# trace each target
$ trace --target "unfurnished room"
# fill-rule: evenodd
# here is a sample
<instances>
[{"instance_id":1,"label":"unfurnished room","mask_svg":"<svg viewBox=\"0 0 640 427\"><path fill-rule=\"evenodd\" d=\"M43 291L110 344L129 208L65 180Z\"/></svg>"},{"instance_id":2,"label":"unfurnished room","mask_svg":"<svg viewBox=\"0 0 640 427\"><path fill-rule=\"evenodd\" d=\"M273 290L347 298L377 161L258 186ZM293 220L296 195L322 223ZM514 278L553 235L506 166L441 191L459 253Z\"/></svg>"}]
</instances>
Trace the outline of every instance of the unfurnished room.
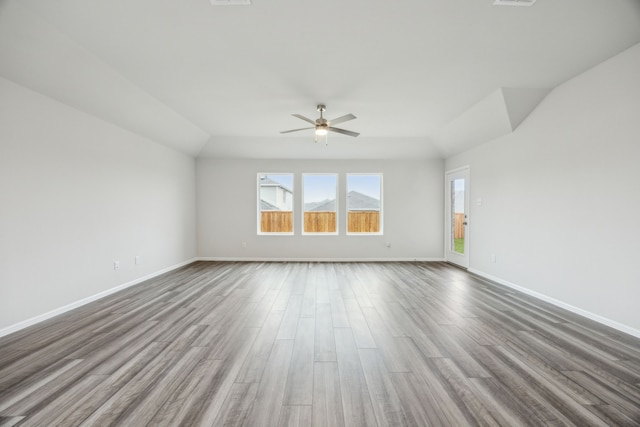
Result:
<instances>
[{"instance_id":1,"label":"unfurnished room","mask_svg":"<svg viewBox=\"0 0 640 427\"><path fill-rule=\"evenodd\" d=\"M406 0L402 2L350 0L0 0L0 426L640 426L640 226L635 216L640 209L640 0Z\"/></svg>"}]
</instances>

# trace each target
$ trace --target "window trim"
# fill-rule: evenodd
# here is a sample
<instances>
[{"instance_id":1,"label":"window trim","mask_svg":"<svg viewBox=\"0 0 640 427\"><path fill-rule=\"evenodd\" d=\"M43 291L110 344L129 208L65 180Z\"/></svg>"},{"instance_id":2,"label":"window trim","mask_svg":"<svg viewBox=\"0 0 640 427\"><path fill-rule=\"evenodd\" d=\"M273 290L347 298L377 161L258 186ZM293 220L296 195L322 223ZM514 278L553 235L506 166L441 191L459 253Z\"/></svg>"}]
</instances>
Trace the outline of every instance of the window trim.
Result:
<instances>
[{"instance_id":1,"label":"window trim","mask_svg":"<svg viewBox=\"0 0 640 427\"><path fill-rule=\"evenodd\" d=\"M263 172L258 172L256 176L256 214L257 236L291 236L295 235L295 173L291 172L273 172L269 173ZM291 176L292 180L291 196L292 200L291 205L291 213L292 217L291 222L292 223L291 232L263 232L261 229L262 212L261 205L261 187L260 182L262 176L272 176L274 175L284 175ZM274 212L272 211L263 211L266 212Z\"/></svg>"},{"instance_id":2,"label":"window trim","mask_svg":"<svg viewBox=\"0 0 640 427\"><path fill-rule=\"evenodd\" d=\"M365 173L359 172L357 173L346 173L345 180L345 210L346 222L347 222L345 231L347 236L379 236L384 235L384 196L383 192L384 186L384 178L382 172L377 172ZM379 189L380 199L379 220L379 232L349 232L349 211L350 213L349 204L349 176L363 176L365 175L372 175L379 176L380 182Z\"/></svg>"},{"instance_id":3,"label":"window trim","mask_svg":"<svg viewBox=\"0 0 640 427\"><path fill-rule=\"evenodd\" d=\"M301 207L302 211L301 220L301 235L310 236L335 236L339 235L339 197L340 193L339 188L339 174L329 172L325 173L307 172L303 172L301 175ZM335 176L335 217L336 225L335 232L305 232L305 216L306 210L305 210L304 187L304 179L306 175L327 176Z\"/></svg>"}]
</instances>

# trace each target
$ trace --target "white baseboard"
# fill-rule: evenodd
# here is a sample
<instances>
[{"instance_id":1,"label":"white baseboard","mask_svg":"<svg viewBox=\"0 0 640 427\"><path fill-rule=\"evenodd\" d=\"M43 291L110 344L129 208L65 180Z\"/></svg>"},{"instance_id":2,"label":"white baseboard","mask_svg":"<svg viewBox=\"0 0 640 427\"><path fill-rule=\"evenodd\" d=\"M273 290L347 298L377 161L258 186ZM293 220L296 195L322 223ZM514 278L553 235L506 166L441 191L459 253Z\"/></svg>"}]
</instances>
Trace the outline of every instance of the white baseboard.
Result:
<instances>
[{"instance_id":1,"label":"white baseboard","mask_svg":"<svg viewBox=\"0 0 640 427\"><path fill-rule=\"evenodd\" d=\"M112 294L119 291L140 283L189 264L198 260L194 258L163 269L109 289L66 305L48 312L4 328L0 329L0 337L7 335L33 325L49 319L74 309Z\"/></svg>"},{"instance_id":2,"label":"white baseboard","mask_svg":"<svg viewBox=\"0 0 640 427\"><path fill-rule=\"evenodd\" d=\"M469 268L468 272L497 283L516 290L574 313L582 316L620 331L638 338L640 338L640 330L628 326L604 317L571 305L538 292L528 289L505 280L478 270Z\"/></svg>"},{"instance_id":3,"label":"white baseboard","mask_svg":"<svg viewBox=\"0 0 640 427\"><path fill-rule=\"evenodd\" d=\"M444 258L266 258L260 257L256 258L250 257L198 257L197 261L219 261L242 262L339 262L420 262L438 262L444 261Z\"/></svg>"}]
</instances>

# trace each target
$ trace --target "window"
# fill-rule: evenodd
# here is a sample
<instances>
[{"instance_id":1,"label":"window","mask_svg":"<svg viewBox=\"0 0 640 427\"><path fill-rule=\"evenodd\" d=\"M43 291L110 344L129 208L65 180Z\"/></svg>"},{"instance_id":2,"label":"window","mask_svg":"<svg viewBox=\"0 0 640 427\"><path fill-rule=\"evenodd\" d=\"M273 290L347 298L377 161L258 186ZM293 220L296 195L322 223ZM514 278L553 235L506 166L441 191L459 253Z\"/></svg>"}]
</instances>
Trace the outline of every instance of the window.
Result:
<instances>
[{"instance_id":1,"label":"window","mask_svg":"<svg viewBox=\"0 0 640 427\"><path fill-rule=\"evenodd\" d=\"M283 234L293 234L293 174L288 173L286 174L258 174L258 234L276 233Z\"/></svg>"},{"instance_id":2,"label":"window","mask_svg":"<svg viewBox=\"0 0 640 427\"><path fill-rule=\"evenodd\" d=\"M337 174L303 174L303 233L314 234L318 233L327 234L337 234Z\"/></svg>"},{"instance_id":3,"label":"window","mask_svg":"<svg viewBox=\"0 0 640 427\"><path fill-rule=\"evenodd\" d=\"M347 234L382 234L382 174L347 174L347 217L348 223L347 230Z\"/></svg>"}]
</instances>

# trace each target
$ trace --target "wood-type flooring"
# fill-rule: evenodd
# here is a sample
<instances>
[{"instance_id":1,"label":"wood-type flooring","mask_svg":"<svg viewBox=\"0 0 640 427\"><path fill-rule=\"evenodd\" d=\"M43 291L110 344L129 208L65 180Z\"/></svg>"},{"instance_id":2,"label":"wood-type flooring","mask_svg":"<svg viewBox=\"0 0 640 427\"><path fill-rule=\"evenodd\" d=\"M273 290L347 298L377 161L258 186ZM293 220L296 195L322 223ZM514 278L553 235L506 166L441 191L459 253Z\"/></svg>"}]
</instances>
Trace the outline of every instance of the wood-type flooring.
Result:
<instances>
[{"instance_id":1,"label":"wood-type flooring","mask_svg":"<svg viewBox=\"0 0 640 427\"><path fill-rule=\"evenodd\" d=\"M640 426L640 340L517 292L489 282L444 263L280 263L196 262L0 339L0 425L5 426L387 426L562 426Z\"/></svg>"}]
</instances>

